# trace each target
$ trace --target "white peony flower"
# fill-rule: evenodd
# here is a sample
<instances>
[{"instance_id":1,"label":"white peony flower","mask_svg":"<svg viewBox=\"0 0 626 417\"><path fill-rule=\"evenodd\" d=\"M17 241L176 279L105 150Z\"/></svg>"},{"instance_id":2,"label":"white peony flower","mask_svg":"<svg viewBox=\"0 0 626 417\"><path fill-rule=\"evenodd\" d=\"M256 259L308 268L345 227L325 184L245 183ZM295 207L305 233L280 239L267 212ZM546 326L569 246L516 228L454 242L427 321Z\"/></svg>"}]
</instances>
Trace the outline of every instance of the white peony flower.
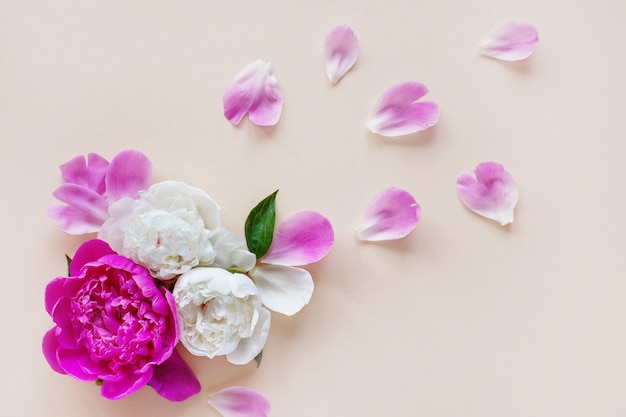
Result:
<instances>
[{"instance_id":1,"label":"white peony flower","mask_svg":"<svg viewBox=\"0 0 626 417\"><path fill-rule=\"evenodd\" d=\"M135 200L124 198L109 206L110 217L101 228L99 237L109 243L113 250L145 266L157 279L168 280L188 271L193 267L212 265L217 255L212 240L221 230L220 207L203 191L180 182L166 181L152 185L149 189L139 193L139 198Z\"/></svg>"},{"instance_id":2,"label":"white peony flower","mask_svg":"<svg viewBox=\"0 0 626 417\"><path fill-rule=\"evenodd\" d=\"M221 355L226 355L228 361L234 364L246 364L255 358L262 350L268 335L270 326L270 312L262 306L256 285L247 275L237 273L233 274L221 268L199 267L185 273L178 278L173 291L181 326L181 341L190 353L211 358Z\"/></svg>"}]
</instances>

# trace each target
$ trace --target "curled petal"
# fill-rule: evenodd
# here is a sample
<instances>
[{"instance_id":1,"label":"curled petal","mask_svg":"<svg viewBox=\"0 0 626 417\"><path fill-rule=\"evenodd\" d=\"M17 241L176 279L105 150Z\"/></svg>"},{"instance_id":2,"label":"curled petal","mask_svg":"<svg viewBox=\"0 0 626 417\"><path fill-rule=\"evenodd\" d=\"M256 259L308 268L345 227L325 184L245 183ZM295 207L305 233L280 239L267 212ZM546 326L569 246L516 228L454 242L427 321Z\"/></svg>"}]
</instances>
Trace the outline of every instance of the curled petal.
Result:
<instances>
[{"instance_id":1,"label":"curled petal","mask_svg":"<svg viewBox=\"0 0 626 417\"><path fill-rule=\"evenodd\" d=\"M227 354L227 360L231 363L237 365L243 365L248 363L254 359L262 350L269 334L271 319L271 313L266 309L262 307L259 311L259 317L253 333L249 338L241 339L234 351Z\"/></svg>"},{"instance_id":2,"label":"curled petal","mask_svg":"<svg viewBox=\"0 0 626 417\"><path fill-rule=\"evenodd\" d=\"M271 407L269 401L259 392L249 388L240 386L234 386L216 392L209 395L208 403L220 413L224 417L268 417Z\"/></svg>"},{"instance_id":3,"label":"curled petal","mask_svg":"<svg viewBox=\"0 0 626 417\"><path fill-rule=\"evenodd\" d=\"M59 187L53 194L59 200L67 204L66 206L54 205L50 205L46 207L46 213L51 220L67 233L75 235L96 232L108 217L107 209L108 205L103 197L95 191L84 186L70 183L66 183Z\"/></svg>"},{"instance_id":4,"label":"curled petal","mask_svg":"<svg viewBox=\"0 0 626 417\"><path fill-rule=\"evenodd\" d=\"M493 29L479 45L479 51L484 55L497 59L507 61L516 61L525 59L532 55L535 49L535 45L539 40L537 29L532 25L527 23L515 21L510 21L502 24Z\"/></svg>"},{"instance_id":5,"label":"curled petal","mask_svg":"<svg viewBox=\"0 0 626 417\"><path fill-rule=\"evenodd\" d=\"M439 109L437 103L430 101L417 102L428 92L428 87L418 82L403 82L392 87L383 94L376 103L372 115L365 126L374 133L384 136L391 137L405 135L424 130L436 124L439 117Z\"/></svg>"},{"instance_id":6,"label":"curled petal","mask_svg":"<svg viewBox=\"0 0 626 417\"><path fill-rule=\"evenodd\" d=\"M152 377L148 383L158 394L170 401L182 401L201 391L201 386L196 376L175 348L170 356L167 360L160 364L153 367L153 373Z\"/></svg>"},{"instance_id":7,"label":"curled petal","mask_svg":"<svg viewBox=\"0 0 626 417\"><path fill-rule=\"evenodd\" d=\"M138 191L144 190L148 188L152 181L152 164L145 154L138 151L130 150L124 150L117 154L112 160L106 175L106 193L108 202L113 202L125 197L130 198L136 198Z\"/></svg>"},{"instance_id":8,"label":"curled petal","mask_svg":"<svg viewBox=\"0 0 626 417\"><path fill-rule=\"evenodd\" d=\"M279 224L275 230L271 246L266 255L262 258L262 262L269 264L294 266L299 265L306 265L320 260L331 250L334 240L334 234L332 226L328 219L317 212L305 211L294 215Z\"/></svg>"},{"instance_id":9,"label":"curled petal","mask_svg":"<svg viewBox=\"0 0 626 417\"><path fill-rule=\"evenodd\" d=\"M289 266L277 265L264 265L256 268L252 273L252 277L256 284L260 294L263 304L269 309L285 315L290 316L298 312L309 302L313 292L314 284L311 276L309 272L303 269Z\"/></svg>"},{"instance_id":10,"label":"curled petal","mask_svg":"<svg viewBox=\"0 0 626 417\"><path fill-rule=\"evenodd\" d=\"M70 265L70 275L74 277L78 276L83 266L88 263L95 261L106 255L115 254L115 253L107 243L99 239L92 239L84 243L78 248Z\"/></svg>"},{"instance_id":11,"label":"curled petal","mask_svg":"<svg viewBox=\"0 0 626 417\"><path fill-rule=\"evenodd\" d=\"M405 190L398 188L390 187L375 196L370 202L366 208L359 222L356 230L359 239L367 241L377 241L398 239L407 236L416 226L420 217L420 207L413 196Z\"/></svg>"},{"instance_id":12,"label":"curled petal","mask_svg":"<svg viewBox=\"0 0 626 417\"><path fill-rule=\"evenodd\" d=\"M474 171L475 177L469 172L462 172L457 179L456 187L459 198L466 207L477 214L496 221L503 226L514 221L514 210L519 197L517 187L511 175L504 169L502 165L494 162L485 162L478 165Z\"/></svg>"},{"instance_id":13,"label":"curled petal","mask_svg":"<svg viewBox=\"0 0 626 417\"><path fill-rule=\"evenodd\" d=\"M325 40L324 47L325 68L329 79L332 83L337 83L352 67L357 61L360 51L359 42L351 28L345 25L340 25L332 29L328 34Z\"/></svg>"},{"instance_id":14,"label":"curled petal","mask_svg":"<svg viewBox=\"0 0 626 417\"><path fill-rule=\"evenodd\" d=\"M226 91L223 97L224 115L233 124L239 124L244 115L248 112L251 123L261 126L273 126L279 121L282 110L283 98L272 70L271 63L260 60L257 60L244 68L235 78Z\"/></svg>"}]
</instances>

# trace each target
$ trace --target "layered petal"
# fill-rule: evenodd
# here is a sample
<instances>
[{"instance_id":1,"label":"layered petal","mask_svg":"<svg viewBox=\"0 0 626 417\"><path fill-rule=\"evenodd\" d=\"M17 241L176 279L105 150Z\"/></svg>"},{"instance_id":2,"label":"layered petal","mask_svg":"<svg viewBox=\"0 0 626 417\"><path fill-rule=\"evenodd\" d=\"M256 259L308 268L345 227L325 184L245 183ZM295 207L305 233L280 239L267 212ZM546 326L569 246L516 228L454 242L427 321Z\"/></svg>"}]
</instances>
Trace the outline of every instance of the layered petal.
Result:
<instances>
[{"instance_id":1,"label":"layered petal","mask_svg":"<svg viewBox=\"0 0 626 417\"><path fill-rule=\"evenodd\" d=\"M77 156L59 167L62 175L63 182L72 184L81 185L90 189L99 194L103 194L105 190L105 176L109 165L108 161L98 154L90 153L87 159L82 155Z\"/></svg>"},{"instance_id":2,"label":"layered petal","mask_svg":"<svg viewBox=\"0 0 626 417\"><path fill-rule=\"evenodd\" d=\"M252 278L255 282L259 291L263 304L269 309L285 315L290 316L298 312L310 301L314 288L314 284L311 276L309 272L303 269L295 267L279 265L263 265L256 268L252 274Z\"/></svg>"},{"instance_id":3,"label":"layered petal","mask_svg":"<svg viewBox=\"0 0 626 417\"><path fill-rule=\"evenodd\" d=\"M208 403L214 408L224 417L268 417L271 407L269 401L259 392L249 388L240 386L232 386L209 395Z\"/></svg>"},{"instance_id":4,"label":"layered petal","mask_svg":"<svg viewBox=\"0 0 626 417\"><path fill-rule=\"evenodd\" d=\"M53 194L59 200L67 204L63 206L59 205L47 205L46 212L49 218L62 229L69 234L82 234L96 232L107 218L109 213L107 211L108 205L105 199L95 191L85 186L70 183L66 183L59 187Z\"/></svg>"},{"instance_id":5,"label":"layered petal","mask_svg":"<svg viewBox=\"0 0 626 417\"><path fill-rule=\"evenodd\" d=\"M352 67L357 61L360 51L359 43L352 29L344 24L333 28L328 34L325 40L324 47L325 68L329 79L332 83L337 83Z\"/></svg>"},{"instance_id":6,"label":"layered petal","mask_svg":"<svg viewBox=\"0 0 626 417\"><path fill-rule=\"evenodd\" d=\"M456 186L458 196L462 203L470 210L480 215L493 220L502 225L512 223L514 219L514 210L518 200L518 192L517 187L512 177L501 164L494 162L485 162L478 165L474 170L475 176L468 172L463 172L458 176Z\"/></svg>"},{"instance_id":7,"label":"layered petal","mask_svg":"<svg viewBox=\"0 0 626 417\"><path fill-rule=\"evenodd\" d=\"M533 25L524 22L514 21L508 21L494 28L479 45L479 51L484 55L497 59L507 61L516 61L525 59L532 55L536 44L539 40L538 31Z\"/></svg>"},{"instance_id":8,"label":"layered petal","mask_svg":"<svg viewBox=\"0 0 626 417\"><path fill-rule=\"evenodd\" d=\"M106 195L107 199L110 203L126 197L136 199L138 191L144 190L148 188L152 181L152 164L145 154L134 150L124 150L117 154L112 160L106 174Z\"/></svg>"},{"instance_id":9,"label":"layered petal","mask_svg":"<svg viewBox=\"0 0 626 417\"><path fill-rule=\"evenodd\" d=\"M201 391L201 386L196 376L188 365L176 349L174 349L171 356L167 360L160 364L153 367L153 373L152 377L148 383L158 394L170 401L182 401Z\"/></svg>"},{"instance_id":10,"label":"layered petal","mask_svg":"<svg viewBox=\"0 0 626 417\"><path fill-rule=\"evenodd\" d=\"M372 132L383 136L390 137L405 135L424 130L436 124L439 118L439 109L437 103L430 101L417 101L429 92L425 85L418 82L409 81L400 83L392 87L383 94L374 105L373 113L365 126Z\"/></svg>"},{"instance_id":11,"label":"layered petal","mask_svg":"<svg viewBox=\"0 0 626 417\"><path fill-rule=\"evenodd\" d=\"M398 239L407 236L416 226L419 220L421 210L419 205L411 194L401 188L391 187L384 190L373 198L367 206L356 228L357 235L361 240L370 241L377 241Z\"/></svg>"},{"instance_id":12,"label":"layered petal","mask_svg":"<svg viewBox=\"0 0 626 417\"><path fill-rule=\"evenodd\" d=\"M272 69L271 63L260 60L257 60L245 67L235 78L226 91L223 97L224 115L233 124L239 124L243 117L247 112L251 122L260 126L273 126L279 121L282 111L283 97Z\"/></svg>"},{"instance_id":13,"label":"layered petal","mask_svg":"<svg viewBox=\"0 0 626 417\"><path fill-rule=\"evenodd\" d=\"M237 365L244 365L250 362L262 351L269 334L271 319L271 313L266 309L262 307L259 311L258 321L255 326L253 333L249 338L241 339L235 350L227 354L227 360L231 363Z\"/></svg>"},{"instance_id":14,"label":"layered petal","mask_svg":"<svg viewBox=\"0 0 626 417\"><path fill-rule=\"evenodd\" d=\"M291 216L276 227L271 245L268 251L261 260L265 263L269 264L295 266L300 265L306 265L321 260L330 250L334 242L334 233L330 221L319 213L311 211L304 211Z\"/></svg>"}]
</instances>

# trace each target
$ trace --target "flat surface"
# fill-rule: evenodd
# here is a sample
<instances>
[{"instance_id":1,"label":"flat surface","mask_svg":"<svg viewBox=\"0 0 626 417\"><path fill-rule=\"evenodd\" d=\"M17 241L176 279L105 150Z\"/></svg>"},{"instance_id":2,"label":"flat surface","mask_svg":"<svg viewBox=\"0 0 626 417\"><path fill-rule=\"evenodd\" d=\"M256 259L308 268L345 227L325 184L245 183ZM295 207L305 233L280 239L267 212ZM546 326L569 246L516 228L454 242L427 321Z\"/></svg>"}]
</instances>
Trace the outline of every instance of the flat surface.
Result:
<instances>
[{"instance_id":1,"label":"flat surface","mask_svg":"<svg viewBox=\"0 0 626 417\"><path fill-rule=\"evenodd\" d=\"M246 385L262 391L272 402L272 417L288 416L573 417L626 415L626 288L624 196L626 61L624 54L626 3L620 0L507 0L269 1L265 2L133 0L88 1L0 0L0 137L2 141L0 246L4 266L0 358L0 414L9 416L217 416L206 403L208 393L229 385ZM222 206L225 226L240 234L249 208L277 188L279 219L301 210L317 210L333 221L337 244L326 259L310 268L317 283L311 304L290 319L275 314L262 366L233 366L222 360L189 359L204 387L202 393L182 404L167 403L148 388L120 402L103 401L95 387L52 372L41 354L41 337L52 324L43 307L43 290L49 280L65 273L64 254L73 252L82 239L67 236L45 217L44 206L55 201L50 193L62 182L57 166L76 155L97 152L109 159L124 147L142 150L154 163L156 180L177 179L204 189ZM222 115L221 95L238 70L258 58L271 61L285 98L283 116L276 128L260 129L245 120L235 128ZM383 140L363 128L374 102L390 86L405 79L423 82L442 109L437 127L400 140ZM488 159L502 163L515 178L521 194L514 225L503 228L466 210L455 194L455 176ZM422 206L422 221L406 240L367 245L356 240L353 229L368 200L391 184L411 191ZM541 40L534 56L514 65L480 57L475 46L491 28L509 19L528 21L539 29ZM361 41L362 54L354 69L334 87L327 81L322 62L322 42L329 29L338 24L350 24Z\"/></svg>"}]
</instances>

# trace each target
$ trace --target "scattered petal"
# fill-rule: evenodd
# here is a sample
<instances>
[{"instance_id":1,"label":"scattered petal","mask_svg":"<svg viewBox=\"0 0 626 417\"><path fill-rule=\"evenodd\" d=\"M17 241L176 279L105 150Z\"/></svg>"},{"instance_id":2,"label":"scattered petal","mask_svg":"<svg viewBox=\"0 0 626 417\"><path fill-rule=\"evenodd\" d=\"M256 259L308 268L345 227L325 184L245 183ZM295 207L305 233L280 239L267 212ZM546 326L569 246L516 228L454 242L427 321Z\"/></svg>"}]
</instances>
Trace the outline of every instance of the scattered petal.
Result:
<instances>
[{"instance_id":1,"label":"scattered petal","mask_svg":"<svg viewBox=\"0 0 626 417\"><path fill-rule=\"evenodd\" d=\"M476 178L469 172L462 172L457 179L457 193L462 203L470 210L480 215L493 220L502 225L512 223L514 219L514 211L518 198L518 191L512 176L504 169L502 165L494 162L485 162L478 165L474 171Z\"/></svg>"},{"instance_id":2,"label":"scattered petal","mask_svg":"<svg viewBox=\"0 0 626 417\"><path fill-rule=\"evenodd\" d=\"M46 208L46 213L53 222L67 233L76 235L88 233L97 232L102 224L108 217L107 209L108 205L105 199L95 191L85 186L71 183L66 183L57 188L53 194L58 199L68 205L48 205Z\"/></svg>"},{"instance_id":3,"label":"scattered petal","mask_svg":"<svg viewBox=\"0 0 626 417\"><path fill-rule=\"evenodd\" d=\"M535 45L539 40L537 29L532 25L527 23L516 21L509 21L498 26L489 33L479 46L479 51L484 55L497 59L507 61L516 61L525 59L532 55L535 49Z\"/></svg>"},{"instance_id":4,"label":"scattered petal","mask_svg":"<svg viewBox=\"0 0 626 417\"><path fill-rule=\"evenodd\" d=\"M182 401L201 391L201 386L196 376L177 350L174 349L171 356L164 362L153 367L153 373L152 377L148 383L158 394L170 401Z\"/></svg>"},{"instance_id":5,"label":"scattered petal","mask_svg":"<svg viewBox=\"0 0 626 417\"><path fill-rule=\"evenodd\" d=\"M334 233L330 221L319 213L311 211L305 211L294 215L279 224L275 230L271 246L266 254L261 260L265 263L269 264L295 266L300 265L305 265L319 261L330 251L334 242Z\"/></svg>"},{"instance_id":6,"label":"scattered petal","mask_svg":"<svg viewBox=\"0 0 626 417\"><path fill-rule=\"evenodd\" d=\"M255 282L259 291L263 304L268 308L279 313L290 316L298 312L309 302L313 292L314 284L311 276L309 272L303 269L289 266L277 265L264 265L256 268L252 274L252 278Z\"/></svg>"},{"instance_id":7,"label":"scattered petal","mask_svg":"<svg viewBox=\"0 0 626 417\"><path fill-rule=\"evenodd\" d=\"M408 235L416 226L420 217L420 207L413 196L405 190L399 188L391 187L384 190L373 198L366 208L359 222L356 230L359 239L366 241L373 241L392 240L402 238Z\"/></svg>"},{"instance_id":8,"label":"scattered petal","mask_svg":"<svg viewBox=\"0 0 626 417\"><path fill-rule=\"evenodd\" d=\"M214 408L224 417L268 417L271 407L269 401L259 392L249 388L240 386L234 386L216 392L209 395L208 403Z\"/></svg>"},{"instance_id":9,"label":"scattered petal","mask_svg":"<svg viewBox=\"0 0 626 417\"><path fill-rule=\"evenodd\" d=\"M134 150L124 150L119 153L112 159L106 174L106 194L107 200L111 203L123 198L136 198L138 191L145 190L151 185L152 179L152 164L145 154Z\"/></svg>"},{"instance_id":10,"label":"scattered petal","mask_svg":"<svg viewBox=\"0 0 626 417\"><path fill-rule=\"evenodd\" d=\"M260 60L257 60L244 68L235 78L226 91L223 97L224 115L233 124L238 125L247 112L251 122L260 126L273 126L278 122L282 111L283 97L278 86L277 80L273 73L271 63Z\"/></svg>"},{"instance_id":11,"label":"scattered petal","mask_svg":"<svg viewBox=\"0 0 626 417\"><path fill-rule=\"evenodd\" d=\"M434 101L417 101L428 93L428 88L421 83L408 81L398 84L392 87L383 94L376 103L372 114L366 126L372 132L383 136L392 137L410 134L427 129L437 123L439 116L439 107Z\"/></svg>"},{"instance_id":12,"label":"scattered petal","mask_svg":"<svg viewBox=\"0 0 626 417\"><path fill-rule=\"evenodd\" d=\"M94 153L89 153L87 161L83 155L77 156L59 167L62 175L63 182L80 185L88 188L99 194L103 194L105 190L105 176L109 165L108 161L99 155Z\"/></svg>"},{"instance_id":13,"label":"scattered petal","mask_svg":"<svg viewBox=\"0 0 626 417\"><path fill-rule=\"evenodd\" d=\"M357 61L360 51L359 42L351 28L345 25L340 25L332 29L328 34L325 40L324 47L324 53L326 72L330 81L336 83L348 72Z\"/></svg>"}]
</instances>

